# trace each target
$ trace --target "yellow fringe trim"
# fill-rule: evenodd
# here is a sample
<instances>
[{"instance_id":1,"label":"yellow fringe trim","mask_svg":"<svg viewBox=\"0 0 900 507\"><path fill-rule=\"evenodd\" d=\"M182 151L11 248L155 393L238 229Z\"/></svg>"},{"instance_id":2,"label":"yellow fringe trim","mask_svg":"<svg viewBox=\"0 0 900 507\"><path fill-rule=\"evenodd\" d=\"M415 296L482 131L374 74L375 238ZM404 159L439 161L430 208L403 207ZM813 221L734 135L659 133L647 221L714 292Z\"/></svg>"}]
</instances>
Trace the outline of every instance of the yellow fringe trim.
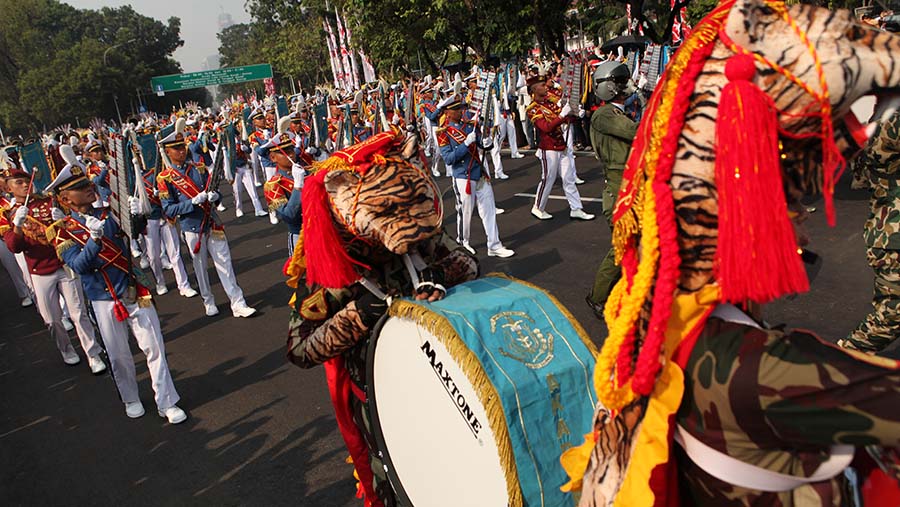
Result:
<instances>
[{"instance_id":1,"label":"yellow fringe trim","mask_svg":"<svg viewBox=\"0 0 900 507\"><path fill-rule=\"evenodd\" d=\"M3 225L5 226L0 226L0 235L4 235L12 228L8 225Z\"/></svg>"},{"instance_id":2,"label":"yellow fringe trim","mask_svg":"<svg viewBox=\"0 0 900 507\"><path fill-rule=\"evenodd\" d=\"M225 231L221 230L217 230L211 229L210 234L211 237L217 239L226 239Z\"/></svg>"},{"instance_id":3,"label":"yellow fringe trim","mask_svg":"<svg viewBox=\"0 0 900 507\"><path fill-rule=\"evenodd\" d=\"M435 336L448 351L471 383L479 399L483 403L489 421L489 425L496 439L500 460L506 479L510 507L523 507L523 500L503 407L497 391L484 371L479 360L459 337L456 331L446 318L422 306L403 300L394 300L388 312L389 316L412 320Z\"/></svg>"},{"instance_id":4,"label":"yellow fringe trim","mask_svg":"<svg viewBox=\"0 0 900 507\"><path fill-rule=\"evenodd\" d=\"M58 235L57 229L61 226L65 219L61 219L52 223L46 227L45 231L45 235L48 241L52 243Z\"/></svg>"},{"instance_id":5,"label":"yellow fringe trim","mask_svg":"<svg viewBox=\"0 0 900 507\"><path fill-rule=\"evenodd\" d=\"M146 296L144 296L137 298L137 305L141 308L147 308L153 305L153 300L151 295Z\"/></svg>"},{"instance_id":6,"label":"yellow fringe trim","mask_svg":"<svg viewBox=\"0 0 900 507\"><path fill-rule=\"evenodd\" d=\"M335 156L331 156L323 161L317 162L312 165L310 169L310 174L315 174L321 171L331 172L335 170L352 171L353 167L347 163L344 159Z\"/></svg>"},{"instance_id":7,"label":"yellow fringe trim","mask_svg":"<svg viewBox=\"0 0 900 507\"><path fill-rule=\"evenodd\" d=\"M67 240L60 243L56 246L56 252L59 258L62 259L62 253L71 248L76 246L76 243L72 240Z\"/></svg>"},{"instance_id":8,"label":"yellow fringe trim","mask_svg":"<svg viewBox=\"0 0 900 507\"><path fill-rule=\"evenodd\" d=\"M161 199L169 199L170 195L169 192L165 191L158 193L158 197Z\"/></svg>"},{"instance_id":9,"label":"yellow fringe trim","mask_svg":"<svg viewBox=\"0 0 900 507\"><path fill-rule=\"evenodd\" d=\"M303 251L303 231L302 229L294 248L293 255L287 270L288 278L286 282L287 285L292 288L297 288L299 281L305 272L306 267L305 258ZM293 297L292 299L291 306L293 306Z\"/></svg>"},{"instance_id":10,"label":"yellow fringe trim","mask_svg":"<svg viewBox=\"0 0 900 507\"><path fill-rule=\"evenodd\" d=\"M270 212L275 211L280 207L284 205L289 201L285 198L279 198L273 200L268 203L268 209Z\"/></svg>"}]
</instances>

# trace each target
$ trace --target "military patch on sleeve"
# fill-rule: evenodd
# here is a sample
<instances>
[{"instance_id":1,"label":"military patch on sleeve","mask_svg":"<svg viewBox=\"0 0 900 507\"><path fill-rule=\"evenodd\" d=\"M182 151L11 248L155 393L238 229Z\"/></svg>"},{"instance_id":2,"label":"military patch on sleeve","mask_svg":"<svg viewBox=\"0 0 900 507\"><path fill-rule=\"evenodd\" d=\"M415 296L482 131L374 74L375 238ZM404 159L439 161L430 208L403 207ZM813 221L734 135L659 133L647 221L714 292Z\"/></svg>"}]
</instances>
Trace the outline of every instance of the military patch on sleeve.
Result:
<instances>
[{"instance_id":1,"label":"military patch on sleeve","mask_svg":"<svg viewBox=\"0 0 900 507\"><path fill-rule=\"evenodd\" d=\"M326 289L320 288L310 294L301 302L299 313L304 320L320 321L326 319L329 314L329 308L326 296Z\"/></svg>"}]
</instances>

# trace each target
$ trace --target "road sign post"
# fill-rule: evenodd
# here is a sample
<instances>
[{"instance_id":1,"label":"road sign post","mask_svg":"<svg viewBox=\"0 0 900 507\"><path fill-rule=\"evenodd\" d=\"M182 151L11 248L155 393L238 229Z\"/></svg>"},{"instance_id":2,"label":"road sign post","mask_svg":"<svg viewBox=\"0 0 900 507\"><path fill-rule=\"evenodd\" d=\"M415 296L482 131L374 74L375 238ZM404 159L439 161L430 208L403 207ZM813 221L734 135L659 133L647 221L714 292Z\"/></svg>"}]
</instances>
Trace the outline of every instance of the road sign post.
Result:
<instances>
[{"instance_id":1,"label":"road sign post","mask_svg":"<svg viewBox=\"0 0 900 507\"><path fill-rule=\"evenodd\" d=\"M248 66L224 68L220 69L189 73L151 77L151 89L160 96L167 92L186 90L196 88L229 84L233 84L270 78L273 76L271 65L267 64L257 64Z\"/></svg>"}]
</instances>

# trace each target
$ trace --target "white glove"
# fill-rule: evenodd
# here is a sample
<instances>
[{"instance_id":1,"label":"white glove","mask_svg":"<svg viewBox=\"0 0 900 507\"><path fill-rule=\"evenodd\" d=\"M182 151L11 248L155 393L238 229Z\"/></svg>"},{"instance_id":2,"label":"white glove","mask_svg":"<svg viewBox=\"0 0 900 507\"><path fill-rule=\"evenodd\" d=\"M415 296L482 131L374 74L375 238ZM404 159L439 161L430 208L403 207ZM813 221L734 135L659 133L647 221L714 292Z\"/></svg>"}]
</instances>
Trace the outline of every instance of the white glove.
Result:
<instances>
[{"instance_id":1,"label":"white glove","mask_svg":"<svg viewBox=\"0 0 900 507\"><path fill-rule=\"evenodd\" d=\"M208 196L207 192L203 191L198 193L195 197L191 199L192 204L196 205L200 205L208 200Z\"/></svg>"},{"instance_id":2,"label":"white glove","mask_svg":"<svg viewBox=\"0 0 900 507\"><path fill-rule=\"evenodd\" d=\"M563 106L559 114L560 117L564 117L569 116L572 111L571 106L571 105L567 103L567 104Z\"/></svg>"},{"instance_id":3,"label":"white glove","mask_svg":"<svg viewBox=\"0 0 900 507\"><path fill-rule=\"evenodd\" d=\"M366 128L371 128L372 126L372 122L370 121L366 121L364 125L365 125Z\"/></svg>"},{"instance_id":4,"label":"white glove","mask_svg":"<svg viewBox=\"0 0 900 507\"><path fill-rule=\"evenodd\" d=\"M24 206L20 206L14 214L13 219L13 223L15 227L21 227L25 222L30 209Z\"/></svg>"},{"instance_id":5,"label":"white glove","mask_svg":"<svg viewBox=\"0 0 900 507\"><path fill-rule=\"evenodd\" d=\"M153 188L153 195L154 197L158 197L159 196L159 192L158 188Z\"/></svg>"},{"instance_id":6,"label":"white glove","mask_svg":"<svg viewBox=\"0 0 900 507\"><path fill-rule=\"evenodd\" d=\"M579 118L584 118L586 113L582 106L579 104L577 111L577 113L576 113Z\"/></svg>"},{"instance_id":7,"label":"white glove","mask_svg":"<svg viewBox=\"0 0 900 507\"><path fill-rule=\"evenodd\" d=\"M130 196L128 200L129 211L131 215L141 215L141 210L140 202L136 197Z\"/></svg>"},{"instance_id":8,"label":"white glove","mask_svg":"<svg viewBox=\"0 0 900 507\"><path fill-rule=\"evenodd\" d=\"M476 134L473 130L473 132L469 133L465 139L464 143L467 147L474 143L476 140Z\"/></svg>"},{"instance_id":9,"label":"white glove","mask_svg":"<svg viewBox=\"0 0 900 507\"><path fill-rule=\"evenodd\" d=\"M89 230L91 238L96 239L103 237L104 231L105 220L100 220L95 217L91 216L87 216L86 219L85 224Z\"/></svg>"},{"instance_id":10,"label":"white glove","mask_svg":"<svg viewBox=\"0 0 900 507\"><path fill-rule=\"evenodd\" d=\"M305 149L305 153L309 154L310 155L315 156L317 155L319 150L314 146L310 146Z\"/></svg>"},{"instance_id":11,"label":"white glove","mask_svg":"<svg viewBox=\"0 0 900 507\"><path fill-rule=\"evenodd\" d=\"M66 215L60 208L54 207L52 208L51 209L51 217L54 222L64 219Z\"/></svg>"},{"instance_id":12,"label":"white glove","mask_svg":"<svg viewBox=\"0 0 900 507\"><path fill-rule=\"evenodd\" d=\"M301 165L297 164L293 164L292 168L291 173L293 180L293 189L301 189L303 186L304 179L306 171Z\"/></svg>"},{"instance_id":13,"label":"white glove","mask_svg":"<svg viewBox=\"0 0 900 507\"><path fill-rule=\"evenodd\" d=\"M487 138L483 140L482 144L482 148L486 150L489 150L494 146L493 141L491 138Z\"/></svg>"},{"instance_id":14,"label":"white glove","mask_svg":"<svg viewBox=\"0 0 900 507\"><path fill-rule=\"evenodd\" d=\"M101 160L102 161L97 161L96 163L101 170L102 170L107 168L107 164L105 162Z\"/></svg>"},{"instance_id":15,"label":"white glove","mask_svg":"<svg viewBox=\"0 0 900 507\"><path fill-rule=\"evenodd\" d=\"M392 125L397 126L400 124L401 119L399 116L395 115L394 115L391 121Z\"/></svg>"},{"instance_id":16,"label":"white glove","mask_svg":"<svg viewBox=\"0 0 900 507\"><path fill-rule=\"evenodd\" d=\"M218 192L214 191L211 191L207 193L207 198L210 202L214 202L220 200L220 196Z\"/></svg>"},{"instance_id":17,"label":"white glove","mask_svg":"<svg viewBox=\"0 0 900 507\"><path fill-rule=\"evenodd\" d=\"M638 81L637 86L640 89L644 89L648 83L647 77L643 74L642 73Z\"/></svg>"},{"instance_id":18,"label":"white glove","mask_svg":"<svg viewBox=\"0 0 900 507\"><path fill-rule=\"evenodd\" d=\"M142 167L139 158L136 157L132 159L133 167L137 167L138 168Z\"/></svg>"}]
</instances>

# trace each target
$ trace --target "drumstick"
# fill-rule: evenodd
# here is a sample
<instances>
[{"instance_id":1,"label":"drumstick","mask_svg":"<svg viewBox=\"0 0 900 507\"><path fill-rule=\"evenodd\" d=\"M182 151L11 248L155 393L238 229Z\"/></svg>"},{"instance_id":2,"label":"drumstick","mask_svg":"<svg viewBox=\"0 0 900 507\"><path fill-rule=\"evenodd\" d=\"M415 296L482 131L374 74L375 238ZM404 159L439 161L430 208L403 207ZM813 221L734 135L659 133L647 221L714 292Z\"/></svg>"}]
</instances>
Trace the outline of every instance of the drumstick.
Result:
<instances>
[{"instance_id":1,"label":"drumstick","mask_svg":"<svg viewBox=\"0 0 900 507\"><path fill-rule=\"evenodd\" d=\"M23 206L27 207L28 203L30 199L33 188L33 184L35 177L39 171L39 170L35 165L32 170L31 176L27 190L27 194Z\"/></svg>"}]
</instances>

